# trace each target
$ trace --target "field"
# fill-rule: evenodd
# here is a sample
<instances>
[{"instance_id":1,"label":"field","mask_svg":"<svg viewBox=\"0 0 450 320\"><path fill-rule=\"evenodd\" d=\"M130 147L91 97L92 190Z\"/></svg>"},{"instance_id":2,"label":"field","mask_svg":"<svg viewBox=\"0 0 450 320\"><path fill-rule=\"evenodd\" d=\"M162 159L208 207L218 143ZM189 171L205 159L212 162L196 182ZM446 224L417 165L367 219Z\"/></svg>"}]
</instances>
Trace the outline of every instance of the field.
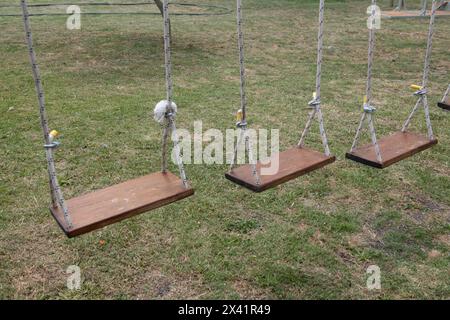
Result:
<instances>
[{"instance_id":1,"label":"field","mask_svg":"<svg viewBox=\"0 0 450 320\"><path fill-rule=\"evenodd\" d=\"M0 17L0 298L43 299L269 299L450 299L450 114L435 107L449 83L450 18L436 19L429 92L431 118L439 145L382 171L345 160L359 120L367 66L367 1L326 1L322 104L331 149L338 161L327 167L260 194L254 194L224 179L227 165L186 165L186 170L196 191L195 196L75 239L67 239L48 212L49 199L46 166L35 91L20 17ZM158 15L82 15L82 30L67 30L65 16L40 16L31 18L36 49L46 95L50 126L61 131L63 144L56 155L59 177L66 199L160 169L161 127L151 119L154 105L165 97L162 21ZM279 128L282 150L296 143L307 118L307 104L314 89L318 3L310 0L244 0L249 125L253 128ZM199 4L217 4L234 10L232 14L217 16L176 16L172 17L173 41L174 98L179 107L177 126L192 131L194 121L202 121L204 130L212 128L223 130L234 127L234 114L239 106L239 75L235 26L234 1L194 0ZM383 20L377 35L374 71L374 100L377 132L379 137L398 130L416 101L408 85L421 82L429 19ZM80 291L66 289L66 269L71 265L80 266L83 281ZM367 269L371 264L380 266L382 290L366 289ZM86 11L126 11L157 12L156 6L146 5L135 7L81 7ZM418 112L411 129L426 133L423 110ZM316 122L307 144L322 150ZM201 8L173 7L173 12L203 12ZM64 8L34 8L34 12L64 12ZM1 13L20 13L19 8L0 8ZM29 3L62 2L58 0L34 0ZM381 1L381 9L389 9L389 1ZM418 7L418 0L409 5Z\"/></svg>"}]
</instances>

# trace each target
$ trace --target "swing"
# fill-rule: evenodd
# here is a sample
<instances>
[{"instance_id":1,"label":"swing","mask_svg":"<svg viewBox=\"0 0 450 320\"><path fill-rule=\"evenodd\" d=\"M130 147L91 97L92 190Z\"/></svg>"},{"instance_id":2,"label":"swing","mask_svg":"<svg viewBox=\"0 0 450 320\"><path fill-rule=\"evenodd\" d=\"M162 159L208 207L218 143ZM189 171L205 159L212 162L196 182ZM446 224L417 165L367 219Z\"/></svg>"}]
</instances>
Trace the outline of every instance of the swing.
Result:
<instances>
[{"instance_id":1,"label":"swing","mask_svg":"<svg viewBox=\"0 0 450 320\"><path fill-rule=\"evenodd\" d=\"M438 106L443 109L448 110L450 110L450 83L449 85L441 101L442 102L438 102Z\"/></svg>"},{"instance_id":2,"label":"swing","mask_svg":"<svg viewBox=\"0 0 450 320\"><path fill-rule=\"evenodd\" d=\"M57 179L54 158L54 151L61 144L56 140L57 134L56 130L49 131L48 121L46 113L43 89L34 51L27 4L26 0L21 0L21 4L28 48L39 103L41 124L44 136L50 186L52 202L50 210L59 225L68 237L74 237L153 209L157 208L193 195L194 191L190 186L186 177L181 157L177 138L174 139L175 153L180 173L181 179L167 170L167 148L169 133L176 132L175 121L175 112L172 106L172 88L169 25L168 1L164 0L164 33L167 100L167 111L164 116L164 126L162 163L162 171L154 173L65 201Z\"/></svg>"},{"instance_id":3,"label":"swing","mask_svg":"<svg viewBox=\"0 0 450 320\"><path fill-rule=\"evenodd\" d=\"M350 152L346 153L346 158L377 168L385 168L395 163L411 156L419 152L429 148L437 143L433 133L429 112L427 93L427 86L429 73L431 54L433 30L436 8L436 0L434 0L429 29L422 86L412 85L411 88L416 90L414 94L418 99L408 118L400 131L383 138L378 141L376 135L373 119L373 115L376 109L371 104L372 82L372 72L374 48L375 36L375 28L371 28L369 34L368 65L368 71L366 91L362 113L360 121ZM407 129L420 104L423 104L428 132L428 137L415 133L407 132ZM361 147L357 147L358 141L364 122L367 118L372 143ZM376 7L376 0L372 0L372 6L371 21L375 23Z\"/></svg>"},{"instance_id":4,"label":"swing","mask_svg":"<svg viewBox=\"0 0 450 320\"><path fill-rule=\"evenodd\" d=\"M270 159L271 162L278 161L279 169L276 174L270 175L262 175L262 169L266 165L260 161L254 161L252 152L251 141L247 132L245 80L244 53L244 45L242 29L242 7L241 0L237 0L237 12L238 42L240 65L240 78L241 108L238 112L238 121L237 126L239 130L239 134L237 144L235 148L229 172L225 174L226 178L233 182L245 187L255 192L261 192L268 189L325 166L335 161L335 157L330 154L329 148L323 121L323 115L320 106L321 73L323 40L324 4L324 0L320 0L318 43L316 85L316 91L313 96L313 100L309 103L309 107L312 109L305 127L302 133L300 141L296 147L287 150L273 155ZM305 147L304 143L312 123L316 115L318 116L321 137L325 152L323 153ZM245 149L249 157L249 163L235 168L238 147L244 139Z\"/></svg>"},{"instance_id":5,"label":"swing","mask_svg":"<svg viewBox=\"0 0 450 320\"><path fill-rule=\"evenodd\" d=\"M406 10L406 5L405 0L399 0L397 5L393 11L387 11L383 12L382 17L390 19L403 18L426 18L430 16L431 12L427 8L427 0L422 0L421 7L420 11L416 11ZM436 16L450 16L450 6L449 1L439 1L436 13L435 12Z\"/></svg>"}]
</instances>

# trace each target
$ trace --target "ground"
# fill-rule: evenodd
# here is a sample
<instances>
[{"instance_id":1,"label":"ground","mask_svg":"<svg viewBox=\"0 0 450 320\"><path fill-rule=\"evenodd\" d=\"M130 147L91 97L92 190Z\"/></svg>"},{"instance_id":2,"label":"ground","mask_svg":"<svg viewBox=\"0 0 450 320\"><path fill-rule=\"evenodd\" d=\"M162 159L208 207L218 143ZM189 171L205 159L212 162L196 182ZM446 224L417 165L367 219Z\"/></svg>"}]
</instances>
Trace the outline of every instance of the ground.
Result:
<instances>
[{"instance_id":1,"label":"ground","mask_svg":"<svg viewBox=\"0 0 450 320\"><path fill-rule=\"evenodd\" d=\"M231 298L320 299L450 299L450 157L450 114L435 107L449 81L450 61L448 57L450 18L437 19L430 80L431 117L439 145L382 171L344 160L357 126L365 84L367 49L366 9L369 1L327 1L322 99L331 150L337 157L336 163L261 194L251 193L223 178L227 165L186 165L196 196L75 239L66 239L48 212L49 195L37 104L20 17L0 17L0 110L3 118L0 124L0 298L51 299ZM160 127L151 119L153 106L165 97L161 16L82 16L82 31L68 31L63 16L32 17L35 44L45 89L51 127L61 131L63 144L56 156L61 185L68 198L160 169ZM317 1L270 0L246 0L244 6L250 125L255 128L279 128L282 149L295 144L307 117L306 103L311 99L315 78ZM239 102L239 85L234 14L207 17L173 16L174 98L179 107L178 127L192 130L194 120L202 120L204 128L232 129ZM384 21L377 37L374 72L374 105L378 107L376 123L379 136L398 130L415 102L408 85L420 82L426 43L428 19ZM80 291L66 289L66 268L78 264L84 280ZM371 265L380 266L382 290L368 291L366 269ZM158 12L148 6L127 8L87 8L82 10L125 10ZM416 116L412 129L425 132L423 111ZM312 147L321 148L316 125L308 142ZM198 3L214 3L234 9L233 1L194 1ZM20 12L16 9L0 8L1 12ZM379 2L385 10L389 1ZM172 8L176 11L201 9Z\"/></svg>"}]
</instances>

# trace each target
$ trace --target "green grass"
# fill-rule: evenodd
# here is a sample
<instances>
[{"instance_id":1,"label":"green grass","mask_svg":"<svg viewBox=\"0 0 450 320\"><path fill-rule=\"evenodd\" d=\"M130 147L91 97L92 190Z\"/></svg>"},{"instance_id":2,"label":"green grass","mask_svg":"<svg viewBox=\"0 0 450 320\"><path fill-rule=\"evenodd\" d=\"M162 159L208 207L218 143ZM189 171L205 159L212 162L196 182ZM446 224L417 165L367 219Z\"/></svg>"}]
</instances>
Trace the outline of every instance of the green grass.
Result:
<instances>
[{"instance_id":1,"label":"green grass","mask_svg":"<svg viewBox=\"0 0 450 320\"><path fill-rule=\"evenodd\" d=\"M224 179L225 165L187 165L186 169L196 191L196 196L75 239L66 239L48 212L49 195L36 98L26 50L21 18L0 18L0 113L0 298L51 299L221 298L368 299L450 298L450 224L449 115L434 106L447 86L450 63L448 58L450 18L437 19L430 80L431 116L439 145L382 171L365 167L344 159L356 129L365 82L367 48L366 9L369 1L327 1L322 101L331 149L338 159L335 164L260 194L253 194ZM63 144L56 156L60 179L67 198L159 170L161 130L151 117L154 104L165 97L161 19L156 16L83 16L81 31L67 31L64 17L32 17L36 52L42 72L51 127L63 132ZM291 1L247 0L244 9L250 126L257 128L280 128L282 149L296 143L307 116L306 106L314 87L317 1ZM239 105L239 85L234 14L220 17L173 17L174 98L179 107L178 127L193 130L193 121L202 120L204 129L216 128L223 130L233 127L233 114ZM374 103L378 108L376 123L379 136L398 130L414 102L408 84L420 82L426 41L428 20L385 21L378 33L374 78ZM66 267L75 264L82 268L83 289L73 292L66 289ZM379 264L382 274L382 291L372 292L366 289L366 267ZM425 132L423 113L418 113L413 128ZM308 144L321 149L316 126ZM200 3L214 3L235 9L232 2L195 0Z\"/></svg>"}]
</instances>

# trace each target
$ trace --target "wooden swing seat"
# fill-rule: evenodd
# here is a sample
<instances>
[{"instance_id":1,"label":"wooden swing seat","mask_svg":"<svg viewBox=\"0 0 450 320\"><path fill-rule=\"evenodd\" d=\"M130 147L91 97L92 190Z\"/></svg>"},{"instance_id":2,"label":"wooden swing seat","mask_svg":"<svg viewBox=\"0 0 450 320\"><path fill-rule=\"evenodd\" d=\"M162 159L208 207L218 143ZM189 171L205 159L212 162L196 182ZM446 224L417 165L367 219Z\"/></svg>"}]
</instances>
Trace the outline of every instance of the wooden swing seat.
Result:
<instances>
[{"instance_id":1,"label":"wooden swing seat","mask_svg":"<svg viewBox=\"0 0 450 320\"><path fill-rule=\"evenodd\" d=\"M261 192L293 179L302 175L325 166L335 161L335 156L327 156L320 152L305 148L294 147L271 157L272 161L279 155L279 169L277 173L273 175L261 175L261 163L257 161L257 171L260 177L260 185L256 184L255 178L252 173L252 167L249 163L235 168L232 171L225 174L226 178L255 192ZM263 165L263 167L269 167L270 165Z\"/></svg>"},{"instance_id":2,"label":"wooden swing seat","mask_svg":"<svg viewBox=\"0 0 450 320\"><path fill-rule=\"evenodd\" d=\"M384 137L378 141L379 146L382 158L382 162L379 162L376 157L374 146L370 144L360 147L350 153L346 153L346 158L363 164L382 169L431 147L439 142L436 139L430 140L425 136L419 134L408 132L397 132L389 136Z\"/></svg>"},{"instance_id":3,"label":"wooden swing seat","mask_svg":"<svg viewBox=\"0 0 450 320\"><path fill-rule=\"evenodd\" d=\"M50 211L62 229L69 238L77 236L136 215L168 204L195 194L192 188L186 189L183 185L182 180L175 175L169 172L164 173L158 172L128 181L68 200L66 202L73 226L69 229L64 218L62 210L59 206L55 208L51 207Z\"/></svg>"},{"instance_id":4,"label":"wooden swing seat","mask_svg":"<svg viewBox=\"0 0 450 320\"><path fill-rule=\"evenodd\" d=\"M443 109L448 110L450 110L450 97L449 97L443 102L438 102L438 106Z\"/></svg>"}]
</instances>

